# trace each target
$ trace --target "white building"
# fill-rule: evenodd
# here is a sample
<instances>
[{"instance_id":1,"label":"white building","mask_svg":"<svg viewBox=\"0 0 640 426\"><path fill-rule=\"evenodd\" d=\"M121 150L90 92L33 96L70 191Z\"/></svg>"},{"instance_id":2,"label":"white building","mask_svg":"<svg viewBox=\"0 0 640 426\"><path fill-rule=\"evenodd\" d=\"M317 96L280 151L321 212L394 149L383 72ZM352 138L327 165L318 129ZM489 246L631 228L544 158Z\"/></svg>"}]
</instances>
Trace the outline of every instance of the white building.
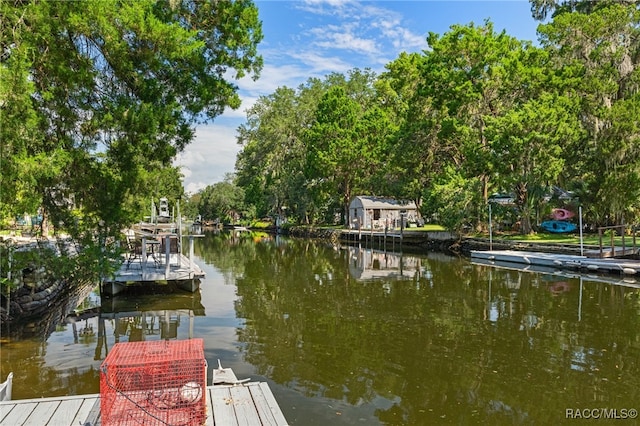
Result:
<instances>
[{"instance_id":1,"label":"white building","mask_svg":"<svg viewBox=\"0 0 640 426\"><path fill-rule=\"evenodd\" d=\"M349 227L352 229L389 229L400 228L401 212L405 217L404 228L409 223L414 223L418 221L419 217L415 202L401 201L390 198L386 198L369 196L357 196L352 199L349 208Z\"/></svg>"}]
</instances>

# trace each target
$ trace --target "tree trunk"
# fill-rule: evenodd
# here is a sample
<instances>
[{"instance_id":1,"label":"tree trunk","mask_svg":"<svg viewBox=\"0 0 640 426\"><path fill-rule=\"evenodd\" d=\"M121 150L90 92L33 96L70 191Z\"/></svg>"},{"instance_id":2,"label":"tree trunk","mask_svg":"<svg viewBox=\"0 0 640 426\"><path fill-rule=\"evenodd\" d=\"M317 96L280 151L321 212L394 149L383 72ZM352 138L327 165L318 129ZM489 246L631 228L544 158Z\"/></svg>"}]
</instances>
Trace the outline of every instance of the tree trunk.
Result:
<instances>
[{"instance_id":1,"label":"tree trunk","mask_svg":"<svg viewBox=\"0 0 640 426\"><path fill-rule=\"evenodd\" d=\"M529 208L528 201L528 191L526 182L521 182L516 185L515 191L516 193L516 204L520 213L520 233L524 235L528 235L532 232L531 217L531 212Z\"/></svg>"}]
</instances>

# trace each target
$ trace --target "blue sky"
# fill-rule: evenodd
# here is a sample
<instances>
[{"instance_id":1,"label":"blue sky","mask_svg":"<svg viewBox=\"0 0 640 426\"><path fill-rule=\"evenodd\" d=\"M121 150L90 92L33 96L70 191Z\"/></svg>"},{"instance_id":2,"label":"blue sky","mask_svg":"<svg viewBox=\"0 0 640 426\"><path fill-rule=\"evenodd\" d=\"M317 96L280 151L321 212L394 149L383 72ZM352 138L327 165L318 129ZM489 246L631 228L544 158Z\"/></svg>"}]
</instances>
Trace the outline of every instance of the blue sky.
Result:
<instances>
[{"instance_id":1,"label":"blue sky","mask_svg":"<svg viewBox=\"0 0 640 426\"><path fill-rule=\"evenodd\" d=\"M427 49L426 38L429 32L445 34L452 25L474 23L479 25L489 18L497 32L504 30L510 35L519 39L537 42L536 30L538 23L531 16L529 2L524 0L480 1L439 1L433 0L393 1L300 0L294 1L256 1L263 27L264 38L258 49L264 60L264 66L258 81L247 78L237 81L243 105L237 110L228 110L212 124L199 126L196 130L196 138L174 162L183 168L185 190L193 194L206 186L222 181L227 173L233 173L236 156L241 147L236 143L236 128L245 121L245 112L259 96L272 94L276 88L284 86L296 88L310 77L323 77L333 72L345 73L354 68L369 68L379 73L403 51L418 52Z\"/></svg>"}]
</instances>

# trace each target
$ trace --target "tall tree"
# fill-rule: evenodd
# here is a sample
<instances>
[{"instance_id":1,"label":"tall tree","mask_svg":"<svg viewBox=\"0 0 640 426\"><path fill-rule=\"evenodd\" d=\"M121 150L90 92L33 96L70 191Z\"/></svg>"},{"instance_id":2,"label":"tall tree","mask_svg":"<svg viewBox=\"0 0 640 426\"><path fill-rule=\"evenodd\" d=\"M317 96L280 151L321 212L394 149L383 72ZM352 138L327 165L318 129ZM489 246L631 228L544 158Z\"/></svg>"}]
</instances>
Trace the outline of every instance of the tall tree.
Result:
<instances>
[{"instance_id":1,"label":"tall tree","mask_svg":"<svg viewBox=\"0 0 640 426\"><path fill-rule=\"evenodd\" d=\"M210 220L218 219L227 223L237 223L238 220L243 217L245 212L244 191L231 182L231 178L224 181L208 186L200 192L200 197L198 205L198 210L203 219Z\"/></svg>"},{"instance_id":2,"label":"tall tree","mask_svg":"<svg viewBox=\"0 0 640 426\"><path fill-rule=\"evenodd\" d=\"M335 85L323 97L319 104L316 112L315 121L307 133L308 159L310 178L322 180L332 193L341 194L340 204L343 209L343 224L348 216L348 207L353 191L354 185L363 171L361 167L362 153L362 141L358 138L356 127L362 111L357 102L347 95L343 87Z\"/></svg>"},{"instance_id":3,"label":"tall tree","mask_svg":"<svg viewBox=\"0 0 640 426\"><path fill-rule=\"evenodd\" d=\"M637 113L640 109L640 66L640 6L636 2L593 2L591 9L556 12L552 22L540 26L541 43L554 57L558 68L571 67L577 77L565 84L566 91L571 91L581 99L581 118L588 135L569 147L575 155L573 173L576 180L586 182L592 198L580 201L588 204L593 215L592 219L598 223L619 223L624 219L630 221L638 218L640 207L640 126Z\"/></svg>"},{"instance_id":4,"label":"tall tree","mask_svg":"<svg viewBox=\"0 0 640 426\"><path fill-rule=\"evenodd\" d=\"M578 109L577 102L567 97L544 94L537 99L531 99L506 113L502 116L491 120L489 124L488 136L493 156L493 165L495 179L504 187L512 189L516 195L515 203L519 211L521 233L527 234L532 231L531 221L535 208L541 201L541 196L550 183L555 183L563 171L565 163L564 147L579 139L581 135L581 127L578 121Z\"/></svg>"},{"instance_id":5,"label":"tall tree","mask_svg":"<svg viewBox=\"0 0 640 426\"><path fill-rule=\"evenodd\" d=\"M428 186L437 169L435 158L438 152L431 144L436 141L437 126L433 125L436 121L430 119L434 112L430 105L430 99L416 94L421 82L421 67L425 59L424 55L417 53L410 54L402 53L397 59L386 65L386 70L376 82L380 103L398 128L390 142L388 152L383 154L389 159L380 170L381 180L384 184L381 189L385 191L385 195L391 195L404 199L413 199L419 207L424 188Z\"/></svg>"},{"instance_id":6,"label":"tall tree","mask_svg":"<svg viewBox=\"0 0 640 426\"><path fill-rule=\"evenodd\" d=\"M261 97L247 112L247 120L238 130L238 143L243 147L236 160L237 180L238 185L246 189L247 201L255 205L259 215L281 214L285 211L299 221L307 220L311 207L304 173L306 154L302 134L312 123L317 105L326 88L326 83L318 79L310 79L296 90L285 87L278 88L273 94Z\"/></svg>"},{"instance_id":7,"label":"tall tree","mask_svg":"<svg viewBox=\"0 0 640 426\"><path fill-rule=\"evenodd\" d=\"M487 120L501 116L518 100L518 93L515 88L514 82L517 63L527 43L508 36L505 32L495 33L491 21L481 26L470 24L465 26L454 25L449 32L441 36L431 32L427 40L432 50L425 53L425 60L421 68L421 82L414 100L426 114L420 126L413 124L414 129L421 135L420 142L425 144L422 149L430 151L430 163L438 166L435 172L449 175L447 166L451 165L464 171L466 177L476 179L480 182L481 192L480 197L470 198L481 202L466 205L470 217L474 211L477 215L474 223L478 223L487 201L492 173L490 144L487 135Z\"/></svg>"},{"instance_id":8,"label":"tall tree","mask_svg":"<svg viewBox=\"0 0 640 426\"><path fill-rule=\"evenodd\" d=\"M146 186L137 186L143 171L168 166L172 158L191 141L195 123L214 119L227 107L237 108L240 103L236 87L230 79L243 77L247 73L257 76L263 62L256 50L262 35L257 9L250 0L193 1L145 0L114 2L65 2L44 0L37 2L1 2L0 73L12 79L2 79L0 112L3 168L0 195L3 206L10 205L16 194L10 183L17 182L17 190L31 193L32 204L41 203L58 224L74 222L70 212L81 212L81 224L90 229L100 223L104 232L116 234L122 224L132 220L134 212L128 210L127 200ZM37 164L44 172L31 174Z\"/></svg>"}]
</instances>

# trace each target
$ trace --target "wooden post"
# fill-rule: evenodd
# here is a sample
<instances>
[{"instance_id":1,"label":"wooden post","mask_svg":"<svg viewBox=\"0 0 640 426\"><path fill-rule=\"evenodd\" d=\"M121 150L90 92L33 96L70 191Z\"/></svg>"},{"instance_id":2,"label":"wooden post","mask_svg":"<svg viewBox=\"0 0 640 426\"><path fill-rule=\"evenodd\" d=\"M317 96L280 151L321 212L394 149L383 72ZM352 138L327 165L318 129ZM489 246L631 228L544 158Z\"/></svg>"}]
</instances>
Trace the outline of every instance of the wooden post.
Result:
<instances>
[{"instance_id":1,"label":"wooden post","mask_svg":"<svg viewBox=\"0 0 640 426\"><path fill-rule=\"evenodd\" d=\"M146 243L146 237L142 237L141 256L141 265L142 273L144 274L146 267L147 260Z\"/></svg>"},{"instance_id":2,"label":"wooden post","mask_svg":"<svg viewBox=\"0 0 640 426\"><path fill-rule=\"evenodd\" d=\"M492 231L492 210L491 203L488 203L488 211L489 231L489 237L490 251L494 250L493 249L493 245L492 244L493 240Z\"/></svg>"},{"instance_id":3,"label":"wooden post","mask_svg":"<svg viewBox=\"0 0 640 426\"><path fill-rule=\"evenodd\" d=\"M582 213L582 206L579 206L579 223L580 231L579 229L580 241L580 253L582 257L584 254L583 236L583 232Z\"/></svg>"},{"instance_id":4,"label":"wooden post","mask_svg":"<svg viewBox=\"0 0 640 426\"><path fill-rule=\"evenodd\" d=\"M178 237L177 246L178 254L182 254L182 222L181 217L179 199L176 203L177 207L177 213L178 221L177 219L178 233Z\"/></svg>"},{"instance_id":5,"label":"wooden post","mask_svg":"<svg viewBox=\"0 0 640 426\"><path fill-rule=\"evenodd\" d=\"M170 240L171 236L166 234L165 239L165 279L167 279L169 275L170 269Z\"/></svg>"},{"instance_id":6,"label":"wooden post","mask_svg":"<svg viewBox=\"0 0 640 426\"><path fill-rule=\"evenodd\" d=\"M194 237L193 235L189 235L189 255L190 269L191 269L193 264L194 248Z\"/></svg>"},{"instance_id":7,"label":"wooden post","mask_svg":"<svg viewBox=\"0 0 640 426\"><path fill-rule=\"evenodd\" d=\"M611 248L612 252L611 257L613 257L615 256L615 252L614 237L615 229L614 227L611 231Z\"/></svg>"},{"instance_id":8,"label":"wooden post","mask_svg":"<svg viewBox=\"0 0 640 426\"><path fill-rule=\"evenodd\" d=\"M599 239L599 255L601 259L603 256L603 252L602 233L602 228L599 227L598 229Z\"/></svg>"},{"instance_id":9,"label":"wooden post","mask_svg":"<svg viewBox=\"0 0 640 426\"><path fill-rule=\"evenodd\" d=\"M189 310L189 339L193 338L194 330L194 314L193 310Z\"/></svg>"},{"instance_id":10,"label":"wooden post","mask_svg":"<svg viewBox=\"0 0 640 426\"><path fill-rule=\"evenodd\" d=\"M11 283L12 277L13 246L11 243L8 247L8 266L7 279L8 287L6 303L6 308L7 314L10 314L10 301L11 295L12 281Z\"/></svg>"}]
</instances>

